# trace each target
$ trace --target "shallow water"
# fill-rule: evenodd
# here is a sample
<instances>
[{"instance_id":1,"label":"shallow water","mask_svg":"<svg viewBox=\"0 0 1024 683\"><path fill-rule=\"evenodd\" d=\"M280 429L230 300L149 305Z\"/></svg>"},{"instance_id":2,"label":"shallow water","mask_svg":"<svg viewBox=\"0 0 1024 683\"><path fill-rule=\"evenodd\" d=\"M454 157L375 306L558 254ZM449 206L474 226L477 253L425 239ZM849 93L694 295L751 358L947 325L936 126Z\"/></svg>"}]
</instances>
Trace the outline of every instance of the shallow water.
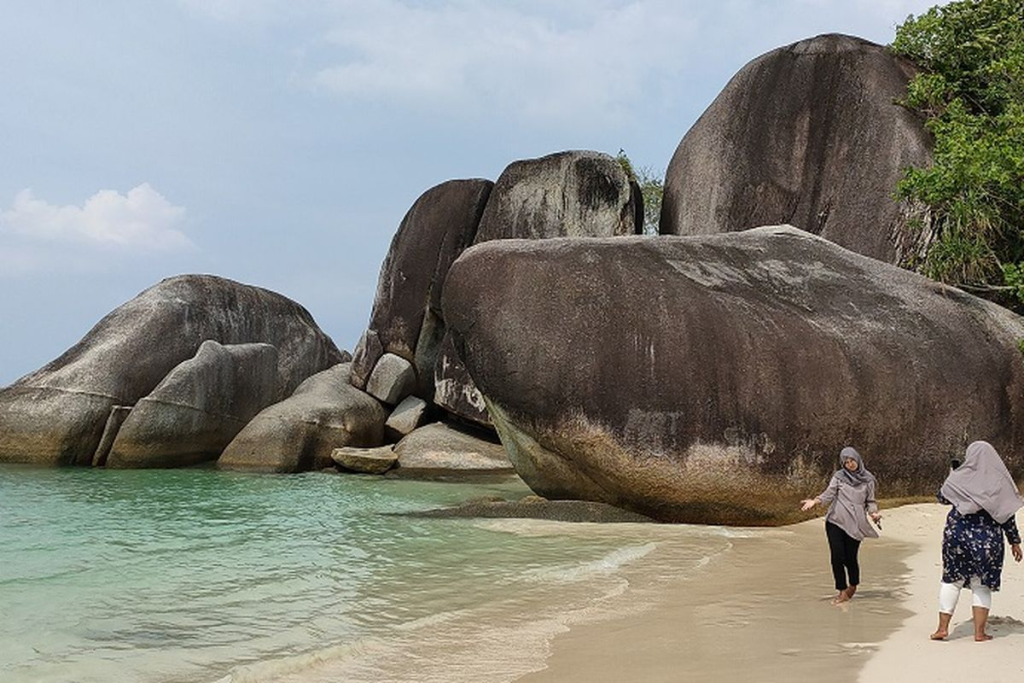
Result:
<instances>
[{"instance_id":1,"label":"shallow water","mask_svg":"<svg viewBox=\"0 0 1024 683\"><path fill-rule=\"evenodd\" d=\"M0 477L0 679L9 683L119 681L401 681L509 680L542 667L552 637L573 623L623 611L627 568L641 562L659 545L657 527L646 525L576 525L520 520L483 521L410 518L383 514L449 505L486 494L516 499L529 492L517 478L486 484L418 482L323 474L247 475L204 469L166 470L40 469L2 465ZM675 559L672 572L696 569L729 544L724 534L696 532Z\"/></svg>"}]
</instances>

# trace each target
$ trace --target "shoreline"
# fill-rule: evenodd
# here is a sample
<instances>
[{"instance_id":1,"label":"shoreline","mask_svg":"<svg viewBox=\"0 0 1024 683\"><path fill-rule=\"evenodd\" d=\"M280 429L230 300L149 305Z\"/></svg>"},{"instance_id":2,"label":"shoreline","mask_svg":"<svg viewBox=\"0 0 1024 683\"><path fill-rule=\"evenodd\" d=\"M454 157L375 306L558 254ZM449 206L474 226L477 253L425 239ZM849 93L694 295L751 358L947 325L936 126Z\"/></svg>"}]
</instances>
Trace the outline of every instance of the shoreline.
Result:
<instances>
[{"instance_id":1,"label":"shoreline","mask_svg":"<svg viewBox=\"0 0 1024 683\"><path fill-rule=\"evenodd\" d=\"M551 640L544 669L514 679L518 683L545 683L605 680L643 680L647 682L745 680L769 681L826 679L854 683L878 652L904 631L919 607L908 600L914 593L913 558L922 553L921 543L901 531L907 524L889 522L914 515L907 508L885 509L885 536L865 542L861 548L862 587L853 601L839 607L829 604L834 593L822 517L785 527L734 529L733 548L708 562L701 573L660 582L646 580L642 566L631 577L631 603L648 605L647 609L594 623L574 624ZM644 565L671 562L671 550L678 540L669 535ZM905 670L905 663L899 659L897 668L886 667L890 677ZM941 537L941 518L937 519L937 537Z\"/></svg>"},{"instance_id":2,"label":"shoreline","mask_svg":"<svg viewBox=\"0 0 1024 683\"><path fill-rule=\"evenodd\" d=\"M1007 550L1001 590L994 594L988 632L995 637L987 643L973 642L970 591L963 591L952 621L950 638L941 643L928 640L937 620L937 595L941 572L941 542L947 507L936 503L918 503L883 510L883 537L861 545L862 587L852 602L840 606L829 604L833 593L822 517L773 530L749 529L727 553L713 561L702 575L661 584L658 595L650 595L641 572L632 588L634 602L654 604L644 611L599 622L575 625L552 639L544 669L515 679L517 683L570 683L599 680L642 680L646 682L747 680L781 681L818 679L867 683L909 677L938 682L972 680L1017 681L1024 672L1024 563L1017 565ZM666 561L655 554L648 561Z\"/></svg>"},{"instance_id":3,"label":"shoreline","mask_svg":"<svg viewBox=\"0 0 1024 683\"><path fill-rule=\"evenodd\" d=\"M900 508L899 513L884 521L896 536L919 543L919 550L908 559L911 579L908 585L905 603L913 614L898 630L887 638L861 672L858 680L866 683L882 676L892 679L911 670L914 678L942 683L948 681L983 680L993 683L1018 681L1024 673L1024 585L1024 564L1014 562L1007 546L1002 576L1001 589L993 594L988 631L994 637L990 642L976 643L973 638L970 591L962 591L951 623L950 637L941 642L928 640L936 627L938 608L937 595L942 572L941 555L941 538L948 506L931 503ZM1018 525L1024 520L1024 515L1017 513Z\"/></svg>"}]
</instances>

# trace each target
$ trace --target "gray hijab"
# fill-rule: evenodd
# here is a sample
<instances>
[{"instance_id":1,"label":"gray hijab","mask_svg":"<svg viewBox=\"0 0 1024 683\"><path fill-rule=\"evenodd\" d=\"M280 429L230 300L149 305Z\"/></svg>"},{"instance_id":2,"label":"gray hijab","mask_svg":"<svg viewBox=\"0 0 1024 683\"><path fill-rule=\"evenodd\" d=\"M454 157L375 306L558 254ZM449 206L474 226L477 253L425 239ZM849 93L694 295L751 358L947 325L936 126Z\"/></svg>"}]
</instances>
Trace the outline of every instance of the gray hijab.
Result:
<instances>
[{"instance_id":1,"label":"gray hijab","mask_svg":"<svg viewBox=\"0 0 1024 683\"><path fill-rule=\"evenodd\" d=\"M866 484L875 481L874 475L864 467L862 456L852 447L844 447L839 455L840 467L834 475L849 484L855 486ZM857 461L857 469L852 472L845 467L845 462L848 458Z\"/></svg>"},{"instance_id":2,"label":"gray hijab","mask_svg":"<svg viewBox=\"0 0 1024 683\"><path fill-rule=\"evenodd\" d=\"M952 503L961 514L976 513L983 509L991 515L996 522L1002 524L1011 518L1018 509L1024 506L1014 481L996 450L986 441L975 441L968 446L964 463L948 475L940 491L942 496Z\"/></svg>"}]
</instances>

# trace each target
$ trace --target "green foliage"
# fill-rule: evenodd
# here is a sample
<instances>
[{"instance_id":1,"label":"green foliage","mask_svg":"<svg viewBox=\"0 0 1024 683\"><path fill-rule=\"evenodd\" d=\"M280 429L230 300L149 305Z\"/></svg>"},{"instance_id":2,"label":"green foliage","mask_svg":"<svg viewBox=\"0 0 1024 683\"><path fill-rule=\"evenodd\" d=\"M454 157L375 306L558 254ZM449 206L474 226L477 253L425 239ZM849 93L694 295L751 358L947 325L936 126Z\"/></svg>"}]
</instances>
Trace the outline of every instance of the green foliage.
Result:
<instances>
[{"instance_id":1,"label":"green foliage","mask_svg":"<svg viewBox=\"0 0 1024 683\"><path fill-rule=\"evenodd\" d=\"M644 204L644 224L642 232L646 235L654 235L658 234L664 183L662 174L657 174L649 167L641 167L637 172L624 150L620 149L616 158L631 181L636 181L640 188Z\"/></svg>"},{"instance_id":2,"label":"green foliage","mask_svg":"<svg viewBox=\"0 0 1024 683\"><path fill-rule=\"evenodd\" d=\"M1021 271L1024 266L1024 0L962 0L931 9L919 17L910 16L898 29L892 48L916 62L925 71L910 83L904 105L922 113L935 141L933 167L908 170L896 189L900 197L921 202L931 211L935 236L924 261L924 272L937 279L978 291L1019 310L1024 308L1024 292Z\"/></svg>"}]
</instances>

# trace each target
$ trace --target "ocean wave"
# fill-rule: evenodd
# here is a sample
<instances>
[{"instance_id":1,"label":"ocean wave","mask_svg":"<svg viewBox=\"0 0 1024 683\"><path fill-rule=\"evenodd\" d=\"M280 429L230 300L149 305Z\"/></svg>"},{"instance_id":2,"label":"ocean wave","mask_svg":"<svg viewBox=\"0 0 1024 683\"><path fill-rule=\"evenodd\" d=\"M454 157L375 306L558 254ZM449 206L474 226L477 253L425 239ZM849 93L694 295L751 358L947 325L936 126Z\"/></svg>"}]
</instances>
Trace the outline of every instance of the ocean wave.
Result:
<instances>
[{"instance_id":1,"label":"ocean wave","mask_svg":"<svg viewBox=\"0 0 1024 683\"><path fill-rule=\"evenodd\" d=\"M233 668L228 675L218 679L212 683L267 683L271 681L278 681L290 676L337 664L349 660L372 656L387 649L388 645L379 638L366 638L359 641L331 646L304 654L265 660Z\"/></svg>"},{"instance_id":2,"label":"ocean wave","mask_svg":"<svg viewBox=\"0 0 1024 683\"><path fill-rule=\"evenodd\" d=\"M584 580L600 575L606 575L616 572L624 566L645 557L657 548L657 543L650 542L645 544L618 548L595 560L575 564L533 569L526 571L523 575L525 579L546 582L554 581L563 582L572 582Z\"/></svg>"}]
</instances>

